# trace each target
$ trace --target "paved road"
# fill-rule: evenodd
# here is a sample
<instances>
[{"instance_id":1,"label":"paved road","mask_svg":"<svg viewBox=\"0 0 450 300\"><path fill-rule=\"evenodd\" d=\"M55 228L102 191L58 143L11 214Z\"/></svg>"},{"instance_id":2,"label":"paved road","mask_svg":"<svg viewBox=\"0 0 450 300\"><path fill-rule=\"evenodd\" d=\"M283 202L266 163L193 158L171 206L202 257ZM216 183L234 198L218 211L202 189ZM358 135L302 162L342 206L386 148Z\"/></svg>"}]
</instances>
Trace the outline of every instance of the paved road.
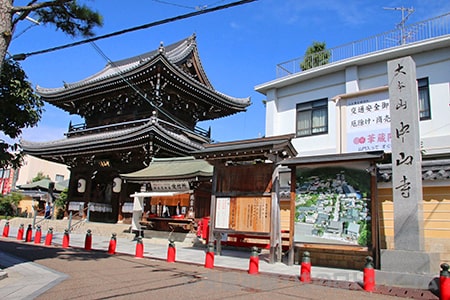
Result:
<instances>
[{"instance_id":1,"label":"paved road","mask_svg":"<svg viewBox=\"0 0 450 300\"><path fill-rule=\"evenodd\" d=\"M250 275L243 271L229 270L221 268L207 269L200 265L181 263L168 263L162 260L148 258L138 259L130 255L120 254L110 255L103 251L87 251L77 248L46 247L12 240L0 240L0 248L3 253L11 254L19 259L13 260L9 264L21 264L20 259L31 261L27 266L36 269L36 278L27 278L15 272L13 266L7 266L9 277L0 281L0 299L20 299L20 293L13 296L7 294L8 286L20 282L24 289L45 277L51 279L46 283L41 283L43 288L30 297L38 299L150 299L227 299L322 299L326 298L335 299L396 299L395 297L369 293L359 290L353 290L337 288L315 284L304 284L292 277L267 275Z\"/></svg>"}]
</instances>

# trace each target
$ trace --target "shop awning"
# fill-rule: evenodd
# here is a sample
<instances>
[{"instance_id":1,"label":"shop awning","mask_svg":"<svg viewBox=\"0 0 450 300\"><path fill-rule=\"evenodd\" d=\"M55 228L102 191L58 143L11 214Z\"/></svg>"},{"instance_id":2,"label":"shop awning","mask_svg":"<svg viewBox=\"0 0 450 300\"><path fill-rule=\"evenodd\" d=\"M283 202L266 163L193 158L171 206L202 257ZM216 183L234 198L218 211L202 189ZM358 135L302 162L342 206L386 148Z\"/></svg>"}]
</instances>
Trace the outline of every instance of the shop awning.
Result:
<instances>
[{"instance_id":1,"label":"shop awning","mask_svg":"<svg viewBox=\"0 0 450 300\"><path fill-rule=\"evenodd\" d=\"M212 177L213 173L213 166L204 160L195 158L191 156L187 157L167 158L153 158L153 159L149 166L141 170L135 172L124 174L120 174L120 177L125 180L132 182L138 182L156 180L191 179L189 178L204 177Z\"/></svg>"},{"instance_id":2,"label":"shop awning","mask_svg":"<svg viewBox=\"0 0 450 300\"><path fill-rule=\"evenodd\" d=\"M185 190L187 191L183 191L169 192L170 191L164 192L138 192L134 194L130 195L130 197L155 197L172 196L180 194L185 194L194 192L191 190Z\"/></svg>"}]
</instances>

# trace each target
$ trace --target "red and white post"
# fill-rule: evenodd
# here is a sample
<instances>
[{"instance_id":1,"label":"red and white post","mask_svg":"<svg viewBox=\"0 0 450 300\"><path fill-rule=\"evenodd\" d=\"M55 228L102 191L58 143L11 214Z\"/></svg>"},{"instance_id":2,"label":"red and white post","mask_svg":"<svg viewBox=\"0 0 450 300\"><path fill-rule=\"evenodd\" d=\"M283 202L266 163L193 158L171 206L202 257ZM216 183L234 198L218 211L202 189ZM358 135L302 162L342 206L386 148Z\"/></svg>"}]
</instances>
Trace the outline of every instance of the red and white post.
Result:
<instances>
[{"instance_id":1,"label":"red and white post","mask_svg":"<svg viewBox=\"0 0 450 300\"><path fill-rule=\"evenodd\" d=\"M363 289L366 291L371 292L374 290L375 284L375 272L373 263L373 259L370 255L366 257L366 262L363 273Z\"/></svg>"},{"instance_id":2,"label":"red and white post","mask_svg":"<svg viewBox=\"0 0 450 300\"><path fill-rule=\"evenodd\" d=\"M310 253L307 251L305 251L302 256L302 260L300 270L300 281L306 283L310 283L311 281L311 266Z\"/></svg>"}]
</instances>

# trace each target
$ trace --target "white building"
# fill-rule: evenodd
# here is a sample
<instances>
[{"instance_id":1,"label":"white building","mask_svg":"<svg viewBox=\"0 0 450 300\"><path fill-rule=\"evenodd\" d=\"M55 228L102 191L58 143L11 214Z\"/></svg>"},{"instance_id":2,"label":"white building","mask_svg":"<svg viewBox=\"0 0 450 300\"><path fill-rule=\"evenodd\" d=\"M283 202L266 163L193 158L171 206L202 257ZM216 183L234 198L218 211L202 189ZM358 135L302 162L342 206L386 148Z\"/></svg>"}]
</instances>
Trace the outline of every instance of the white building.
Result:
<instances>
[{"instance_id":1,"label":"white building","mask_svg":"<svg viewBox=\"0 0 450 300\"><path fill-rule=\"evenodd\" d=\"M389 122L387 61L409 55L415 60L420 102L420 134L424 155L432 155L450 153L450 36L449 32L450 14L439 18L446 27L446 34L429 38L425 35L418 37L418 41L370 52L360 55L332 61L324 65L301 71L256 86L255 90L267 96L266 103L266 126L265 133L266 137L296 133L292 142L300 156L355 152L359 151L382 150L390 153L389 135L390 129ZM329 49L332 57L340 48ZM301 60L288 63L300 65ZM366 109L379 107L377 112ZM381 38L378 36L364 41ZM353 108L358 114L351 114Z\"/></svg>"},{"instance_id":2,"label":"white building","mask_svg":"<svg viewBox=\"0 0 450 300\"><path fill-rule=\"evenodd\" d=\"M17 178L14 184L14 187L30 183L38 174L38 173L42 173L43 176L48 176L50 180L56 182L60 182L69 179L70 175L70 171L66 165L61 164L48 161L28 155L26 155L22 166L18 171Z\"/></svg>"}]
</instances>

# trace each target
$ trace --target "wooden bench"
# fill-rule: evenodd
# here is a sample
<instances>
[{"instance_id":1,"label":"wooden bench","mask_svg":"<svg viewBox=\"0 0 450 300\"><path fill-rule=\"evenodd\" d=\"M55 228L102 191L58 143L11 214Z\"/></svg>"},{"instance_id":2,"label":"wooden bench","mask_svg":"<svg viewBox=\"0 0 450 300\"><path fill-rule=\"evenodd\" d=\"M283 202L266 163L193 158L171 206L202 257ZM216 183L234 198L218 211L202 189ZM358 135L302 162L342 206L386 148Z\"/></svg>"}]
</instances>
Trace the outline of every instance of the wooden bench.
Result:
<instances>
[{"instance_id":1,"label":"wooden bench","mask_svg":"<svg viewBox=\"0 0 450 300\"><path fill-rule=\"evenodd\" d=\"M250 248L254 246L263 249L270 249L270 235L254 235L246 234L235 233L231 234L228 234L228 241L222 241L222 244L231 246L240 247ZM283 246L283 250L288 250L289 234L289 230L281 230L282 238L281 236Z\"/></svg>"},{"instance_id":2,"label":"wooden bench","mask_svg":"<svg viewBox=\"0 0 450 300\"><path fill-rule=\"evenodd\" d=\"M146 229L150 230L154 228L154 223L150 221L140 221L139 224Z\"/></svg>"},{"instance_id":3,"label":"wooden bench","mask_svg":"<svg viewBox=\"0 0 450 300\"><path fill-rule=\"evenodd\" d=\"M183 222L169 222L168 224L171 231L173 231L178 228L183 230L190 231L193 229L193 226L191 222L187 223Z\"/></svg>"},{"instance_id":4,"label":"wooden bench","mask_svg":"<svg viewBox=\"0 0 450 300\"><path fill-rule=\"evenodd\" d=\"M194 221L191 219L162 218L158 217L156 218L148 218L145 220L140 221L140 225L144 227L149 230L166 231L192 231L194 227Z\"/></svg>"}]
</instances>

